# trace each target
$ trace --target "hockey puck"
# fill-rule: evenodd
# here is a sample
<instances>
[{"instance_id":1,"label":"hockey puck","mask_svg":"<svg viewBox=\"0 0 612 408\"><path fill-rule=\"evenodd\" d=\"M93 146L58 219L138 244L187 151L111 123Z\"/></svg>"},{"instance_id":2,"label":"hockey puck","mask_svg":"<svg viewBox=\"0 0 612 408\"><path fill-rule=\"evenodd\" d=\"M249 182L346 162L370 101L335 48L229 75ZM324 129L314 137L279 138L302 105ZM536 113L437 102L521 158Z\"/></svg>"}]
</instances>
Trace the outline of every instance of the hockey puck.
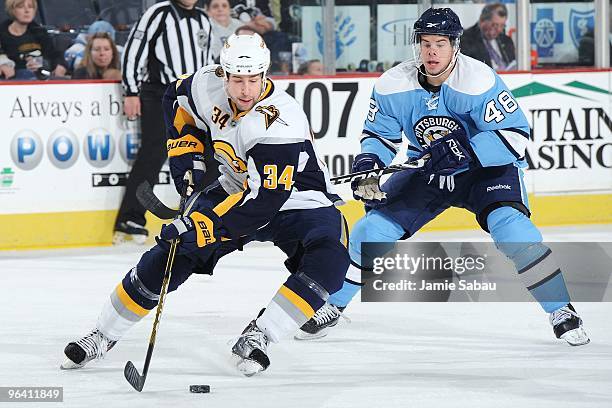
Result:
<instances>
[{"instance_id":1,"label":"hockey puck","mask_svg":"<svg viewBox=\"0 0 612 408\"><path fill-rule=\"evenodd\" d=\"M209 393L210 391L210 386L208 385L190 385L189 387L189 391L192 393Z\"/></svg>"}]
</instances>

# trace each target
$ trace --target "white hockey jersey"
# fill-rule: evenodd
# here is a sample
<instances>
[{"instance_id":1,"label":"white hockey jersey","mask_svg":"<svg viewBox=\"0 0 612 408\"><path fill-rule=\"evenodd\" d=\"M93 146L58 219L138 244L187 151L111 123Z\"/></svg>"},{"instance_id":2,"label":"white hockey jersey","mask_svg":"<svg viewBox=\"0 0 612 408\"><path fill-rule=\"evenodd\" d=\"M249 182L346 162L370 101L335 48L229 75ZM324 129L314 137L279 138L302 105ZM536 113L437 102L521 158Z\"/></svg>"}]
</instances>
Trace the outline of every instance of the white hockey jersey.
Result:
<instances>
[{"instance_id":1,"label":"white hockey jersey","mask_svg":"<svg viewBox=\"0 0 612 408\"><path fill-rule=\"evenodd\" d=\"M270 78L266 80L264 92L252 109L242 113L229 98L224 87L224 73L220 65L210 65L180 79L169 89L164 99L164 109L168 117L169 110L173 114L166 119L171 130L176 129L176 137L184 124L194 125L210 135L216 160L221 164L219 182L230 197L215 209L231 237L242 236L262 227L279 211L317 208L330 206L340 199L334 192L326 165L315 152L312 135L306 115L296 101L284 91L276 89Z\"/></svg>"}]
</instances>

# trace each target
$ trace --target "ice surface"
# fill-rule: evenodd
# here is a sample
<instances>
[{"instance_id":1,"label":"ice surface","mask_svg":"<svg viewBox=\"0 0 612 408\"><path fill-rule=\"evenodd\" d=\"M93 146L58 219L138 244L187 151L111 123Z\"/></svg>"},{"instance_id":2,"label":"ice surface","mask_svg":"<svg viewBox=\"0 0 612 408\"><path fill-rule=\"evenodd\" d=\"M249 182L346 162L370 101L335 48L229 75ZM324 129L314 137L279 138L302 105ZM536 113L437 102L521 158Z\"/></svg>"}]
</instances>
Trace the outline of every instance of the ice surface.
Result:
<instances>
[{"instance_id":1,"label":"ice surface","mask_svg":"<svg viewBox=\"0 0 612 408\"><path fill-rule=\"evenodd\" d=\"M247 379L236 372L229 356L232 341L269 300L288 275L282 266L283 254L271 245L255 244L222 260L213 277L195 275L167 299L147 382L142 393L135 392L123 377L123 367L128 359L142 369L154 313L132 329L104 359L77 371L59 371L64 345L90 331L108 294L137 260L144 248L134 246L46 251L0 253L1 296L0 309L0 386L64 386L64 407L150 407L159 406L192 407L496 407L612 407L612 303L576 303L592 341L589 345L573 348L554 338L545 314L536 303L354 303L346 310L353 323L342 322L324 339L311 342L288 340L270 347L271 367L261 375ZM545 239L553 241L610 241L612 226L601 227L544 229ZM471 232L419 234L418 240L486 240L484 233ZM211 394L190 394L189 384L211 384Z\"/></svg>"}]
</instances>

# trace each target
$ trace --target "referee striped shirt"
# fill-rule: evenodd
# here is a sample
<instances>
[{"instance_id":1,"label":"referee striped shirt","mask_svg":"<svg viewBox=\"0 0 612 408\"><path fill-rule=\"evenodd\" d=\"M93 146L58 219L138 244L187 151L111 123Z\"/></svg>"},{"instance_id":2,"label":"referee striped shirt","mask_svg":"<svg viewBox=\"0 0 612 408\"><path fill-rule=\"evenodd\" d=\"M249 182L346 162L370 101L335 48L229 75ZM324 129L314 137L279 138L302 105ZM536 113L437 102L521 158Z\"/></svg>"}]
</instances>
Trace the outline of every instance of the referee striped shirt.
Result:
<instances>
[{"instance_id":1,"label":"referee striped shirt","mask_svg":"<svg viewBox=\"0 0 612 408\"><path fill-rule=\"evenodd\" d=\"M177 5L174 0L157 3L147 9L134 26L129 36L124 49L123 70L123 84L125 95L129 96L138 95L140 86L143 82L147 83L167 85L176 80L182 74L194 72L201 67L213 63L211 48L212 37L211 24L203 9L196 7L190 10L185 9Z\"/></svg>"}]
</instances>

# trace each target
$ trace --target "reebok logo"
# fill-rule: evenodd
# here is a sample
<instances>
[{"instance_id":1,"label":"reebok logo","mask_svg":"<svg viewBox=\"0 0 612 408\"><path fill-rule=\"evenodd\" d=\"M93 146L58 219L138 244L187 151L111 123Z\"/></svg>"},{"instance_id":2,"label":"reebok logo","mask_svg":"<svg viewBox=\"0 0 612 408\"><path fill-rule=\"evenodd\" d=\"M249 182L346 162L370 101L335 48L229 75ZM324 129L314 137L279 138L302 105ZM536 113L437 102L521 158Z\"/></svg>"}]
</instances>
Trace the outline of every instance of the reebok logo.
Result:
<instances>
[{"instance_id":1,"label":"reebok logo","mask_svg":"<svg viewBox=\"0 0 612 408\"><path fill-rule=\"evenodd\" d=\"M453 154L457 157L458 161L462 161L460 160L466 158L462 151L459 148L457 143L454 139L450 139L446 141L446 142L449 146Z\"/></svg>"},{"instance_id":2,"label":"reebok logo","mask_svg":"<svg viewBox=\"0 0 612 408\"><path fill-rule=\"evenodd\" d=\"M511 186L506 184L497 184L499 185L491 186L487 187L486 191L488 192L492 192L492 191L504 189L505 190L511 190Z\"/></svg>"}]
</instances>

